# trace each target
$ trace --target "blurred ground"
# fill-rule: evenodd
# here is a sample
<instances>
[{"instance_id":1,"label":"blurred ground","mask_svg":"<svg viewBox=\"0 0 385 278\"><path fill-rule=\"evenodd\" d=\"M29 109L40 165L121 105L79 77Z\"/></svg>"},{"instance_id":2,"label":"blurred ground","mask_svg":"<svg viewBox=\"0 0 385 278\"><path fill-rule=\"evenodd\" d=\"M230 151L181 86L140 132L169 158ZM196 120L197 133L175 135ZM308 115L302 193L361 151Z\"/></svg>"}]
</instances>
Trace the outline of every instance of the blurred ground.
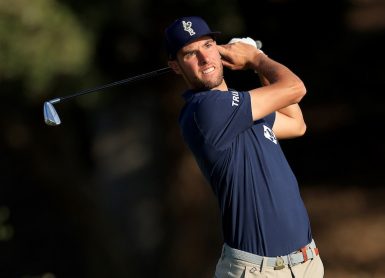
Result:
<instances>
[{"instance_id":1,"label":"blurred ground","mask_svg":"<svg viewBox=\"0 0 385 278\"><path fill-rule=\"evenodd\" d=\"M364 185L358 186L352 185L351 187L341 186L337 183L335 184L325 184L307 188L303 190L302 196L309 211L313 229L313 233L320 250L321 256L325 266L325 277L329 278L381 278L385 277L385 266L382 261L385 257L385 201L384 203L385 190L383 187L375 188L368 188Z\"/></svg>"}]
</instances>

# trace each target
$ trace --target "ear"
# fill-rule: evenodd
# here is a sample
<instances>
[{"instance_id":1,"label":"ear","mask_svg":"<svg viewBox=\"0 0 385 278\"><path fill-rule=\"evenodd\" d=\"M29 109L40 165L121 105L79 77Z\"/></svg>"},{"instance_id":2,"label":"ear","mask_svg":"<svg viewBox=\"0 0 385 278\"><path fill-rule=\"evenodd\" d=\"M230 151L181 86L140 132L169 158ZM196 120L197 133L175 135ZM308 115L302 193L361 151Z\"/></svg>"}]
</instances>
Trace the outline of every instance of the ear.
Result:
<instances>
[{"instance_id":1,"label":"ear","mask_svg":"<svg viewBox=\"0 0 385 278\"><path fill-rule=\"evenodd\" d=\"M171 60L167 62L169 63L168 64L171 69L177 74L181 74L181 71L179 65L176 60Z\"/></svg>"}]
</instances>

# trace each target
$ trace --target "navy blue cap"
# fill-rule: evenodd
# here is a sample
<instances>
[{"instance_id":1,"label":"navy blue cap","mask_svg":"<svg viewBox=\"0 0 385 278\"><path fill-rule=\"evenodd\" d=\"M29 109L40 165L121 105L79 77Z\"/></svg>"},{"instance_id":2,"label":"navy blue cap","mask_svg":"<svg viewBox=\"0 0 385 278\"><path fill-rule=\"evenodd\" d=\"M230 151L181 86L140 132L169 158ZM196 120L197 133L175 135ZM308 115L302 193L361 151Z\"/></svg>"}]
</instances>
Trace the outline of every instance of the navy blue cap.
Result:
<instances>
[{"instance_id":1,"label":"navy blue cap","mask_svg":"<svg viewBox=\"0 0 385 278\"><path fill-rule=\"evenodd\" d=\"M203 36L209 35L215 38L215 35L220 34L220 32L213 32L202 18L197 16L189 16L187 17L183 17L176 20L168 27L165 30L165 39L166 49L168 53L170 59L174 59L176 57L176 53L183 47L190 42Z\"/></svg>"}]
</instances>

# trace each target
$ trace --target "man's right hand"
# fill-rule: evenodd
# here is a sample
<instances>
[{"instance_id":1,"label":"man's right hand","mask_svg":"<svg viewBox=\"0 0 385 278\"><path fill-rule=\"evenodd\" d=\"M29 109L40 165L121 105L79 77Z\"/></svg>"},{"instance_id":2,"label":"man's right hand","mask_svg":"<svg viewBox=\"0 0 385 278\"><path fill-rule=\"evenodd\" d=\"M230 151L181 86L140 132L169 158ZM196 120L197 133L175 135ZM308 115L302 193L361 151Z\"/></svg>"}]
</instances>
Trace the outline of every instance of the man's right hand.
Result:
<instances>
[{"instance_id":1,"label":"man's right hand","mask_svg":"<svg viewBox=\"0 0 385 278\"><path fill-rule=\"evenodd\" d=\"M250 68L254 69L259 57L263 52L255 47L247 43L241 42L237 42L224 45L217 45L218 50L222 58L222 64L226 67L232 70L239 70L250 69Z\"/></svg>"}]
</instances>

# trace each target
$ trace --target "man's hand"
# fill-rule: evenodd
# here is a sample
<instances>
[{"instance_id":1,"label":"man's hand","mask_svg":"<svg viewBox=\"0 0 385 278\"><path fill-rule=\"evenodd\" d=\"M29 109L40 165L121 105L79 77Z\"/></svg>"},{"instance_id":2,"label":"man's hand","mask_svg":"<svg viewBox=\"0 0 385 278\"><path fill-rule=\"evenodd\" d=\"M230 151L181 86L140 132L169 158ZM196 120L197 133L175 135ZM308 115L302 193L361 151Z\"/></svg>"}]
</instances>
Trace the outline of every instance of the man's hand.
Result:
<instances>
[{"instance_id":1,"label":"man's hand","mask_svg":"<svg viewBox=\"0 0 385 278\"><path fill-rule=\"evenodd\" d=\"M217 45L218 50L222 58L222 64L226 67L232 70L243 70L245 69L254 68L257 60L258 60L257 56L264 52L249 44L241 42L236 42L224 45Z\"/></svg>"}]
</instances>

